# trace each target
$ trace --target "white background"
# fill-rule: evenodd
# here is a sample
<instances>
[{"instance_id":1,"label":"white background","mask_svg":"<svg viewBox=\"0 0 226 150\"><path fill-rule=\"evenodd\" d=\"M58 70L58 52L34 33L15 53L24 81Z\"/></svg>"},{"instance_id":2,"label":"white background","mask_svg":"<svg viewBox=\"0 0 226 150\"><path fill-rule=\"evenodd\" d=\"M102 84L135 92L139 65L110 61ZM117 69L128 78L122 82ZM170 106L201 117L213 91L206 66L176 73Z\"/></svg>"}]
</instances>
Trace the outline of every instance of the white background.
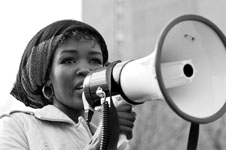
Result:
<instances>
[{"instance_id":1,"label":"white background","mask_svg":"<svg viewBox=\"0 0 226 150\"><path fill-rule=\"evenodd\" d=\"M0 59L0 113L9 109L9 108L20 107L20 103L11 96L9 94L13 85L15 81L17 72L19 67L20 60L24 50L27 44L34 35L41 29L47 25L55 21L62 19L72 19L81 20L82 16L82 0L4 0L0 2L0 54L1 52Z\"/></svg>"}]
</instances>

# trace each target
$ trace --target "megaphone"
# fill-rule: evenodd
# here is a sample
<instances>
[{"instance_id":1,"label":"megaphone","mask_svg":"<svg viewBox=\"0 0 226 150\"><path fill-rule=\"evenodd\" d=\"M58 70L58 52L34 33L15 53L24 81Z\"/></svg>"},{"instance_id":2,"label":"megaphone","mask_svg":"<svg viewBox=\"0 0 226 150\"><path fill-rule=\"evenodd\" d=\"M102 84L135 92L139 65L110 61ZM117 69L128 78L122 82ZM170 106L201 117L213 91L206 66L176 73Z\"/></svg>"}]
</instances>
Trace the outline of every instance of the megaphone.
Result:
<instances>
[{"instance_id":1,"label":"megaphone","mask_svg":"<svg viewBox=\"0 0 226 150\"><path fill-rule=\"evenodd\" d=\"M143 58L120 62L114 65L112 75L114 83L112 90L113 95L119 94L128 102L132 104L138 104L155 100L165 100L168 104L175 112L177 114L188 121L196 123L206 123L214 121L223 115L226 110L226 58L226 40L224 35L217 26L205 18L197 15L185 15L172 20L172 21L167 24L160 34L153 52L149 55ZM96 94L96 90L101 87L107 94L109 89L108 89L106 77L106 67L90 73L85 79L83 84L84 88L84 94L89 104L93 107L100 104L100 99Z\"/></svg>"}]
</instances>

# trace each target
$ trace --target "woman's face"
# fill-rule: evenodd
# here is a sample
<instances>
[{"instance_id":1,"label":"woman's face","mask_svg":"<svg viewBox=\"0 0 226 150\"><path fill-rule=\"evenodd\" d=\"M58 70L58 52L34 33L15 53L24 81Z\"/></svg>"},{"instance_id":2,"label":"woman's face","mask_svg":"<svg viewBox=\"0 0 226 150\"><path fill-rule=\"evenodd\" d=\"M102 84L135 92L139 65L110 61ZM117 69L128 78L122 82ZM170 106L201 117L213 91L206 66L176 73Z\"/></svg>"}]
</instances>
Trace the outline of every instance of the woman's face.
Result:
<instances>
[{"instance_id":1,"label":"woman's face","mask_svg":"<svg viewBox=\"0 0 226 150\"><path fill-rule=\"evenodd\" d=\"M82 39L79 41L72 39L68 39L63 42L56 50L54 55L53 62L50 74L50 80L52 84L54 91L54 103L61 107L69 107L75 110L83 110L82 94L83 90L81 88L84 79L89 72L93 70L98 68L103 67L103 58L101 49L99 45L95 41L91 40Z\"/></svg>"}]
</instances>

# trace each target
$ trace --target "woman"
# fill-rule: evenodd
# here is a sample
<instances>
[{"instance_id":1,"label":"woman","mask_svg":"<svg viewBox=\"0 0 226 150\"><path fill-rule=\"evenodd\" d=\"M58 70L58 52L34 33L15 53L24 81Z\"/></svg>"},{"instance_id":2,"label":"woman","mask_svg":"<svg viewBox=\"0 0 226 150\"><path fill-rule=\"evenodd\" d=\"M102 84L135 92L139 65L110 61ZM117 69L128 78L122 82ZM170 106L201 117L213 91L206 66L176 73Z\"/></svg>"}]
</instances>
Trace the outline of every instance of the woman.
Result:
<instances>
[{"instance_id":1,"label":"woman","mask_svg":"<svg viewBox=\"0 0 226 150\"><path fill-rule=\"evenodd\" d=\"M14 111L0 119L1 126L0 131L0 149L27 149L31 150L50 149L58 150L67 149L100 149L101 125L96 129L94 125L86 123L83 117L84 113L83 109L82 94L83 91L81 87L84 79L89 72L95 69L102 67L107 64L108 56L107 47L103 38L93 27L81 22L73 20L61 20L51 24L39 31L31 40L24 51L16 81L11 94L26 105L37 109L31 112L21 111ZM131 110L131 106L124 104L117 107L117 111L119 123L120 133L125 133L129 139L132 138L132 131L135 115Z\"/></svg>"}]
</instances>

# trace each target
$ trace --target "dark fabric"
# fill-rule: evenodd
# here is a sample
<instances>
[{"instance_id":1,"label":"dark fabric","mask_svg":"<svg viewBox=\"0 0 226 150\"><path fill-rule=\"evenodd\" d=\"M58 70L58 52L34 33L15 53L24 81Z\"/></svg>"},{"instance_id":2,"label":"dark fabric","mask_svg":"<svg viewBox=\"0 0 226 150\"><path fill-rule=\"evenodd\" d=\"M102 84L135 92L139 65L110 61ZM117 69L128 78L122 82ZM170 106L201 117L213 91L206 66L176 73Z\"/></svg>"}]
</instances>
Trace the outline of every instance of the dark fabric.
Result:
<instances>
[{"instance_id":1,"label":"dark fabric","mask_svg":"<svg viewBox=\"0 0 226 150\"><path fill-rule=\"evenodd\" d=\"M11 93L15 98L22 102L26 105L35 108L40 108L50 103L46 100L42 94L42 88L46 83L48 79L48 71L52 61L54 52L58 45L61 40L62 36L68 31L81 29L82 30L86 30L95 37L97 37L97 40L100 45L103 55L104 63L108 62L107 61L108 57L107 47L103 38L98 31L97 31L92 27L82 22L77 21L73 20L62 20L53 23L47 26L38 32L31 40L28 44L26 48L22 57L19 69L17 76L16 81L12 90Z\"/></svg>"}]
</instances>

